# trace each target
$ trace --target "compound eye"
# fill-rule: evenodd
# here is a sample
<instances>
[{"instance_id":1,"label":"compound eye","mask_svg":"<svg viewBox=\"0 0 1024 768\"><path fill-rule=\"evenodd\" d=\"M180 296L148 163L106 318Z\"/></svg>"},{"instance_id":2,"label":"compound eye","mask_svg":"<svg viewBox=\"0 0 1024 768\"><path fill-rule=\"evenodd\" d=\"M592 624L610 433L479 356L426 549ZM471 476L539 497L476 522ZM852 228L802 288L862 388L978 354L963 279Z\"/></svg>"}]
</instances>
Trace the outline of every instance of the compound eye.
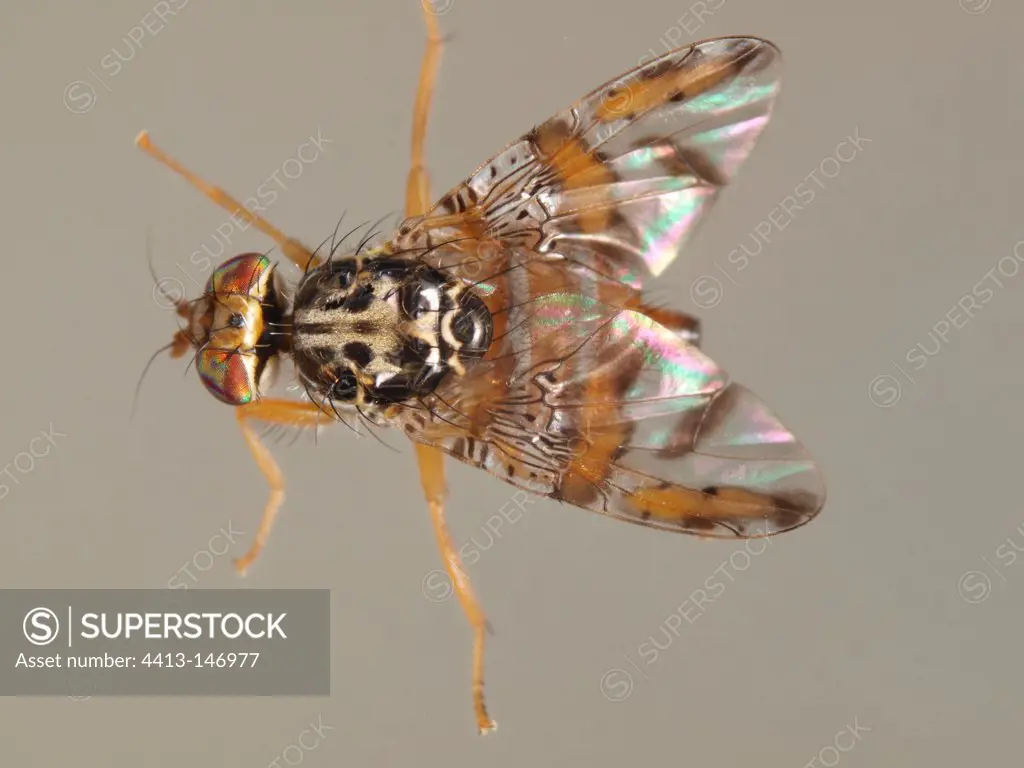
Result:
<instances>
[{"instance_id":1,"label":"compound eye","mask_svg":"<svg viewBox=\"0 0 1024 768\"><path fill-rule=\"evenodd\" d=\"M256 379L257 358L254 354L231 350L208 350L201 351L197 358L196 365L201 381L210 393L220 401L230 405L240 406L250 403L253 399L257 390Z\"/></svg>"},{"instance_id":2,"label":"compound eye","mask_svg":"<svg viewBox=\"0 0 1024 768\"><path fill-rule=\"evenodd\" d=\"M337 379L331 390L331 396L335 399L342 401L351 401L355 399L358 387L355 374L351 371L346 369L340 372Z\"/></svg>"},{"instance_id":3,"label":"compound eye","mask_svg":"<svg viewBox=\"0 0 1024 768\"><path fill-rule=\"evenodd\" d=\"M247 253L229 259L215 269L207 284L206 293L217 295L227 295L238 294L251 296L255 298L261 297L267 291L272 265L265 255L257 253Z\"/></svg>"}]
</instances>

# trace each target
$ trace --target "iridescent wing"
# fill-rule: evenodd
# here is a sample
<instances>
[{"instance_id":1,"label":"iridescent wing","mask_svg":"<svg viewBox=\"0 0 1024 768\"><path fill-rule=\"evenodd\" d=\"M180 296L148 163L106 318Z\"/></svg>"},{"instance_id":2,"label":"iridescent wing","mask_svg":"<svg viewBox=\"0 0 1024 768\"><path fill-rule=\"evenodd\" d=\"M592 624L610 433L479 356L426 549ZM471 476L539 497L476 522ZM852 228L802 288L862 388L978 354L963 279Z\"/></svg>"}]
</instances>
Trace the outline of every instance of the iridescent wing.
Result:
<instances>
[{"instance_id":1,"label":"iridescent wing","mask_svg":"<svg viewBox=\"0 0 1024 768\"><path fill-rule=\"evenodd\" d=\"M645 279L660 274L681 248L747 156L768 119L779 83L779 52L768 42L751 38L721 38L674 51L599 88L502 151L422 217L406 221L384 250L409 254L464 280L484 301L494 323L494 341L485 358L448 380L416 406L404 405L389 415L409 436L531 492L639 524L707 536L748 537L783 532L808 522L824 504L825 490L818 468L802 446L754 394L737 384L693 344L653 318L638 294Z\"/></svg>"},{"instance_id":2,"label":"iridescent wing","mask_svg":"<svg viewBox=\"0 0 1024 768\"><path fill-rule=\"evenodd\" d=\"M453 376L416 407L405 406L392 416L412 439L436 446L449 455L532 492L638 524L714 537L751 537L782 532L805 524L822 508L826 492L818 469L803 447L754 394L734 382L703 352L643 313L601 302L602 285L571 293L562 269L530 252L513 252L503 279L492 279L484 296L495 322L495 341L485 358L469 367L464 376Z\"/></svg>"},{"instance_id":3,"label":"iridescent wing","mask_svg":"<svg viewBox=\"0 0 1024 768\"><path fill-rule=\"evenodd\" d=\"M727 37L700 42L671 52L600 87L507 147L447 194L426 215L405 221L391 246L394 250L415 251L465 237L514 245L556 258L571 260L638 289L649 276L658 276L678 253L748 155L769 118L779 86L781 63L779 50L767 41L746 37Z\"/></svg>"}]
</instances>

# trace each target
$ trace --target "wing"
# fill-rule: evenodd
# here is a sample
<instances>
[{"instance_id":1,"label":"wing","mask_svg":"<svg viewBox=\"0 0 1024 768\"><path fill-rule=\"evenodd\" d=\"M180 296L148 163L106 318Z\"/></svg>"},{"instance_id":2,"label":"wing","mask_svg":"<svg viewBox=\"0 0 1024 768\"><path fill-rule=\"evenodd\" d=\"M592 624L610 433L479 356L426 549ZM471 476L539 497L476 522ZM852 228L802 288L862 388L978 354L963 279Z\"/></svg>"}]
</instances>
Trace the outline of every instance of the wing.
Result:
<instances>
[{"instance_id":1,"label":"wing","mask_svg":"<svg viewBox=\"0 0 1024 768\"><path fill-rule=\"evenodd\" d=\"M825 490L818 468L802 446L753 393L735 383L698 348L640 312L608 305L589 295L554 291L522 304L509 306L507 323L487 356L460 377L452 377L418 407L407 407L394 416L412 439L435 446L446 453L528 491L638 524L712 537L753 537L783 532L808 522L824 504Z\"/></svg>"},{"instance_id":2,"label":"wing","mask_svg":"<svg viewBox=\"0 0 1024 768\"><path fill-rule=\"evenodd\" d=\"M779 87L781 61L778 49L766 41L745 36L706 40L669 53L598 88L507 147L443 197L426 215L405 221L391 246L393 250L414 251L465 238L516 245L553 258L569 259L638 289L647 278L659 275L675 257L750 152L767 121Z\"/></svg>"},{"instance_id":3,"label":"wing","mask_svg":"<svg viewBox=\"0 0 1024 768\"><path fill-rule=\"evenodd\" d=\"M755 395L729 379L707 355L645 311L638 292L645 280L664 271L748 155L767 120L778 89L780 61L777 49L765 40L734 37L705 41L668 54L599 88L505 149L441 199L427 215L406 221L385 251L410 253L464 281L484 301L494 323L493 341L485 358L452 376L419 403L396 406L389 416L411 437L529 491L638 524L707 536L748 537L780 533L808 522L824 505L825 491L820 472L803 447Z\"/></svg>"}]
</instances>

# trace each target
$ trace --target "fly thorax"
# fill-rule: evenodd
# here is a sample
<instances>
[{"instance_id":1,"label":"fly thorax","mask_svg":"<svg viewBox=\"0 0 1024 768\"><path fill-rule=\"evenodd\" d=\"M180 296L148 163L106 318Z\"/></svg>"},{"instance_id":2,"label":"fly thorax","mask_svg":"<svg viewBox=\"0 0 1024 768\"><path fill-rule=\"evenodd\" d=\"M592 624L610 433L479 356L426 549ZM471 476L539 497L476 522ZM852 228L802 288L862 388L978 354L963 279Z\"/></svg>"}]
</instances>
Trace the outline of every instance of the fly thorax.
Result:
<instances>
[{"instance_id":1,"label":"fly thorax","mask_svg":"<svg viewBox=\"0 0 1024 768\"><path fill-rule=\"evenodd\" d=\"M415 260L389 257L363 260L349 259L333 262L310 272L298 288L294 313L294 352L296 365L306 386L334 404L377 406L416 400L430 394L448 374L465 375L467 363L484 355L492 337L492 321L483 302L468 287Z\"/></svg>"}]
</instances>

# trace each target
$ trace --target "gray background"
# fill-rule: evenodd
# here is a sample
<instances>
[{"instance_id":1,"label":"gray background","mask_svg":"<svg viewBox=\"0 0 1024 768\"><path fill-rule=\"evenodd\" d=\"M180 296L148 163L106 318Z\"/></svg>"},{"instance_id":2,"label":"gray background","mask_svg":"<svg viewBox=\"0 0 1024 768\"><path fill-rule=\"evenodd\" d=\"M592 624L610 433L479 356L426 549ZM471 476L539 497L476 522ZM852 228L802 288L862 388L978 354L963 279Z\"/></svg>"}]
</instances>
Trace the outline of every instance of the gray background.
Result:
<instances>
[{"instance_id":1,"label":"gray background","mask_svg":"<svg viewBox=\"0 0 1024 768\"><path fill-rule=\"evenodd\" d=\"M487 665L488 697L500 730L482 740L473 731L468 683L470 636L455 599L435 602L423 578L440 565L409 449L399 434L386 437L397 453L340 427L276 447L290 485L286 506L263 560L240 582L229 561L247 547L267 493L226 408L207 396L183 361L159 360L146 383L138 416L128 422L133 389L148 353L169 339L176 320L154 304L144 256L148 227L158 272L168 276L224 222L224 214L133 147L142 127L190 166L241 197L251 194L318 128L335 142L276 202L269 215L284 230L313 243L328 235L345 207L353 224L402 208L410 117L424 35L416 1L190 2L110 78L100 64L153 7L149 1L113 0L100 6L49 1L4 6L0 35L3 77L4 365L0 462L8 464L51 424L64 436L23 475L0 502L0 584L6 587L161 587L228 525L245 532L225 556L199 558L195 587L329 587L332 591L334 649L332 699L7 699L0 702L4 764L43 766L264 766L276 759L312 765L591 765L798 766L817 764L956 766L1019 756L1023 568L1007 545L1021 547L1019 390L1024 274L1011 278L915 372L904 358L919 343L935 348L928 332L1024 238L1020 222L1021 8L1008 0L856 2L729 0L697 30L687 1L580 2L454 0L441 22L450 35L428 149L438 195L510 140L673 37L681 41L751 32L780 44L787 70L775 116L757 150L698 238L659 284L658 297L704 317L706 351L771 405L822 462L831 495L822 517L731 571L726 590L648 666L639 652L688 598L742 545L657 533L542 501L532 505L469 569L495 628ZM871 141L731 283L716 267L857 127ZM488 542L480 526L511 497L512 489L472 468L450 467L455 537ZM717 306L697 310L689 286L703 275L718 275L724 290ZM635 679L624 701L608 701L601 676L622 667ZM93 84L96 99L87 112L69 111L63 99L74 80ZM251 230L233 242L232 252L265 249L269 242ZM847 752L835 752L836 733L853 726L860 737Z\"/></svg>"}]
</instances>

